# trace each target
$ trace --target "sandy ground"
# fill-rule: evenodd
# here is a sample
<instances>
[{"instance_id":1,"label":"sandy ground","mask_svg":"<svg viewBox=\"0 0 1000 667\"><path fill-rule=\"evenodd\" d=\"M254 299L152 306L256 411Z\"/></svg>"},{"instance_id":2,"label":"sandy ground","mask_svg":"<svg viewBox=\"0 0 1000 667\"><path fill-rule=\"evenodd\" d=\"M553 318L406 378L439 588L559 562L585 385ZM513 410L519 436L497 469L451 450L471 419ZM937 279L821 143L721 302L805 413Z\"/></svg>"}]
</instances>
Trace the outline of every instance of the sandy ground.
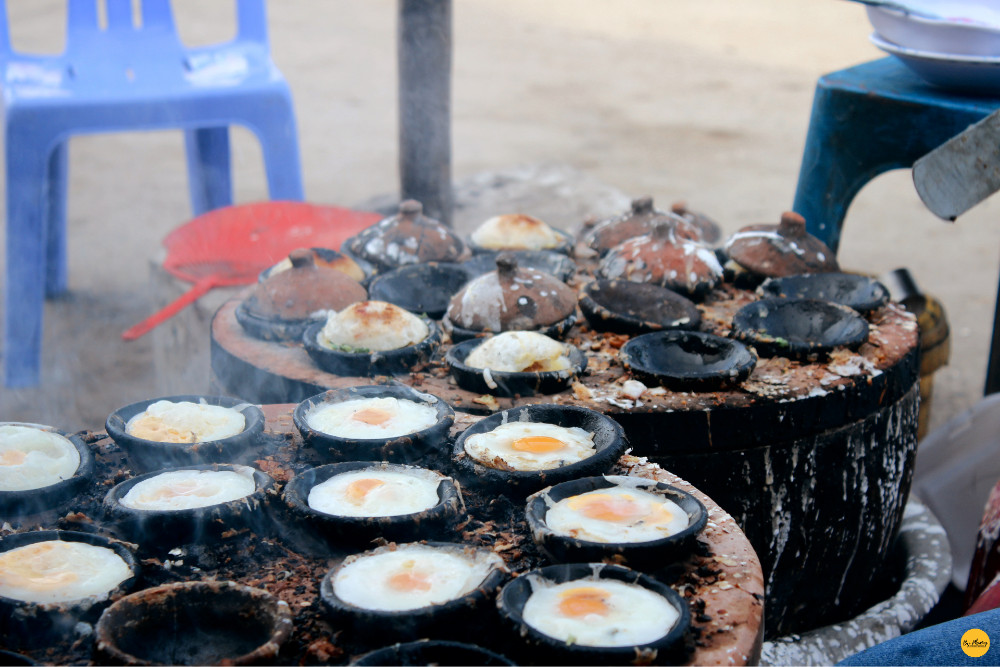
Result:
<instances>
[{"instance_id":1,"label":"sandy ground","mask_svg":"<svg viewBox=\"0 0 1000 667\"><path fill-rule=\"evenodd\" d=\"M526 165L560 164L630 196L650 194L664 204L681 198L717 219L727 233L751 223L773 222L791 205L817 76L883 55L867 42L871 28L860 5L842 0L707 0L459 0L454 7L453 138L455 180ZM71 293L46 306L43 383L33 390L0 389L0 419L36 421L72 430L101 427L109 411L155 394L164 383L154 370L152 338L123 343L118 334L153 310L149 267L166 232L190 219L181 137L177 131L77 137L71 143L69 218ZM295 96L307 197L312 202L346 205L397 195L395 3L390 0L279 0L269 6L273 53ZM844 267L876 274L907 266L925 290L943 300L953 332L952 362L936 375L932 425L939 424L981 398L998 273L996 201L986 201L952 226L938 221L919 201L906 170L880 176L862 191L849 211L839 258ZM23 49L59 50L64 12L58 0L9 0L15 45ZM190 43L207 43L230 35L234 27L229 3L177 2L181 32ZM267 199L258 146L249 132L234 131L237 203Z\"/></svg>"}]
</instances>

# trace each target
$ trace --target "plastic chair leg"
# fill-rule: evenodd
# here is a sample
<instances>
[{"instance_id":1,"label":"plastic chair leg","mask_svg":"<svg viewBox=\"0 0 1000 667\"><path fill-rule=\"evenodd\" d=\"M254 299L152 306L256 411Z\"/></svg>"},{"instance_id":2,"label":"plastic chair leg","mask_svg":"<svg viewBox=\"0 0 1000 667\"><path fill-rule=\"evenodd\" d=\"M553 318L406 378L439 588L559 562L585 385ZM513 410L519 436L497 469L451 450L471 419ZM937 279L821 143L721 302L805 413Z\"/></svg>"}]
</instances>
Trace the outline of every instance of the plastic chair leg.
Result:
<instances>
[{"instance_id":1,"label":"plastic chair leg","mask_svg":"<svg viewBox=\"0 0 1000 667\"><path fill-rule=\"evenodd\" d=\"M193 214L197 216L209 211L233 204L232 191L229 128L224 126L191 130L185 130L185 143L188 169L190 198Z\"/></svg>"},{"instance_id":2,"label":"plastic chair leg","mask_svg":"<svg viewBox=\"0 0 1000 667\"><path fill-rule=\"evenodd\" d=\"M271 201L304 201L304 191L301 172L301 162L298 141L298 135L295 116L290 95L272 95L266 104L261 104L255 111L259 109L259 113L242 118L260 142Z\"/></svg>"},{"instance_id":3,"label":"plastic chair leg","mask_svg":"<svg viewBox=\"0 0 1000 667\"><path fill-rule=\"evenodd\" d=\"M66 227L68 184L68 141L64 141L56 147L49 159L48 174L45 186L45 198L46 204L45 219L47 224L45 290L46 297L53 297L61 295L67 290L68 280L68 268Z\"/></svg>"},{"instance_id":4,"label":"plastic chair leg","mask_svg":"<svg viewBox=\"0 0 1000 667\"><path fill-rule=\"evenodd\" d=\"M49 157L38 150L37 137L25 137L9 125L7 135L7 165L12 163L11 156L17 156L15 169L8 168L6 176L7 200L7 220L4 343L3 349L5 387L35 386L39 383L46 259L46 223L44 216L46 194L43 186L51 164Z\"/></svg>"}]
</instances>

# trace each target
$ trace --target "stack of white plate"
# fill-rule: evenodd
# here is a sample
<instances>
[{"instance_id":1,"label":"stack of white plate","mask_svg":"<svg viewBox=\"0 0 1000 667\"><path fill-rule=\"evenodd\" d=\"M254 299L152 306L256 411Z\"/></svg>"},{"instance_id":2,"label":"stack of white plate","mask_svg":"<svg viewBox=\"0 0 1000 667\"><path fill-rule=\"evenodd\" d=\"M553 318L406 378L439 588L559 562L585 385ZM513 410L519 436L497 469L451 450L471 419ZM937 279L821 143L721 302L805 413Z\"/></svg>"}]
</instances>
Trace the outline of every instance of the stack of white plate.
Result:
<instances>
[{"instance_id":1,"label":"stack of white plate","mask_svg":"<svg viewBox=\"0 0 1000 667\"><path fill-rule=\"evenodd\" d=\"M896 57L929 83L958 91L1000 94L1000 0L959 1L947 0L859 0L865 4L869 19L875 29L870 38L875 46Z\"/></svg>"}]
</instances>

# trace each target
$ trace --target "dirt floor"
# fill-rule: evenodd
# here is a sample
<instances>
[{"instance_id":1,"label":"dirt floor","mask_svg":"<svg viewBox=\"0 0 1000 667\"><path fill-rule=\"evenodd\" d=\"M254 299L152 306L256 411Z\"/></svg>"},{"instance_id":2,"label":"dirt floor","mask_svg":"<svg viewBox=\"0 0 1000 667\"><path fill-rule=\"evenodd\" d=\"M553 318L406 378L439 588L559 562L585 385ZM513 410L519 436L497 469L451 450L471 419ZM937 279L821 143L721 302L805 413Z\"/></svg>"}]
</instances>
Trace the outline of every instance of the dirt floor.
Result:
<instances>
[{"instance_id":1,"label":"dirt floor","mask_svg":"<svg viewBox=\"0 0 1000 667\"><path fill-rule=\"evenodd\" d=\"M871 29L861 5L843 0L804 3L798 0L714 0L696 3L683 0L463 0L454 6L453 167L455 181L467 184L492 173L551 164L572 171L577 181L629 197L650 194L665 204L681 199L718 220L727 234L751 223L774 222L792 203L816 79L820 75L884 55L867 41ZM70 293L46 306L43 382L37 389L0 389L0 419L42 422L70 430L101 427L110 411L170 387L198 392L206 386L177 387L154 362L154 338L124 343L119 333L153 311L157 296L149 278L163 236L190 218L181 134L176 131L76 137L71 142L69 217ZM396 3L391 0L282 0L269 5L273 55L294 93L308 201L349 206L397 196ZM952 330L952 360L935 378L932 426L974 404L982 395L998 272L997 200L985 202L951 225L938 221L919 201L907 170L882 175L862 191L849 211L839 258L845 268L877 274L908 266L921 288L943 301ZM59 51L65 12L59 0L9 0L13 39L18 48ZM209 43L233 33L229 3L177 1L181 32L190 43ZM266 199L259 147L250 133L234 131L237 203ZM579 207L566 200L562 209L573 213L551 221L573 228ZM468 212L456 222L466 230L481 221Z\"/></svg>"}]
</instances>

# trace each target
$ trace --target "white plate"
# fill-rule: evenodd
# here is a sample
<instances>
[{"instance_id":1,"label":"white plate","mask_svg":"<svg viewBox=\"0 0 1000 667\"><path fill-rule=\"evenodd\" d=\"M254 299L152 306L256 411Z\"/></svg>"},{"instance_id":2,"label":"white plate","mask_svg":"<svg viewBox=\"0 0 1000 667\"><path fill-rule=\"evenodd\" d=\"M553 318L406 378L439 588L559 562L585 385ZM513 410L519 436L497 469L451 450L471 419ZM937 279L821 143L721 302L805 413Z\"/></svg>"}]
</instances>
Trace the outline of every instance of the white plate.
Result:
<instances>
[{"instance_id":1,"label":"white plate","mask_svg":"<svg viewBox=\"0 0 1000 667\"><path fill-rule=\"evenodd\" d=\"M1000 56L1000 10L988 6L939 2L936 10L949 12L940 16L881 6L866 5L866 10L871 23L879 35L890 42L906 48L924 51L957 55ZM913 11L927 11L928 8L917 6Z\"/></svg>"},{"instance_id":2,"label":"white plate","mask_svg":"<svg viewBox=\"0 0 1000 667\"><path fill-rule=\"evenodd\" d=\"M880 49L894 56L927 82L940 87L956 91L986 94L1000 94L1000 56L986 56L958 55L926 51L903 47L886 40L877 33L873 33L870 37L871 42Z\"/></svg>"}]
</instances>

